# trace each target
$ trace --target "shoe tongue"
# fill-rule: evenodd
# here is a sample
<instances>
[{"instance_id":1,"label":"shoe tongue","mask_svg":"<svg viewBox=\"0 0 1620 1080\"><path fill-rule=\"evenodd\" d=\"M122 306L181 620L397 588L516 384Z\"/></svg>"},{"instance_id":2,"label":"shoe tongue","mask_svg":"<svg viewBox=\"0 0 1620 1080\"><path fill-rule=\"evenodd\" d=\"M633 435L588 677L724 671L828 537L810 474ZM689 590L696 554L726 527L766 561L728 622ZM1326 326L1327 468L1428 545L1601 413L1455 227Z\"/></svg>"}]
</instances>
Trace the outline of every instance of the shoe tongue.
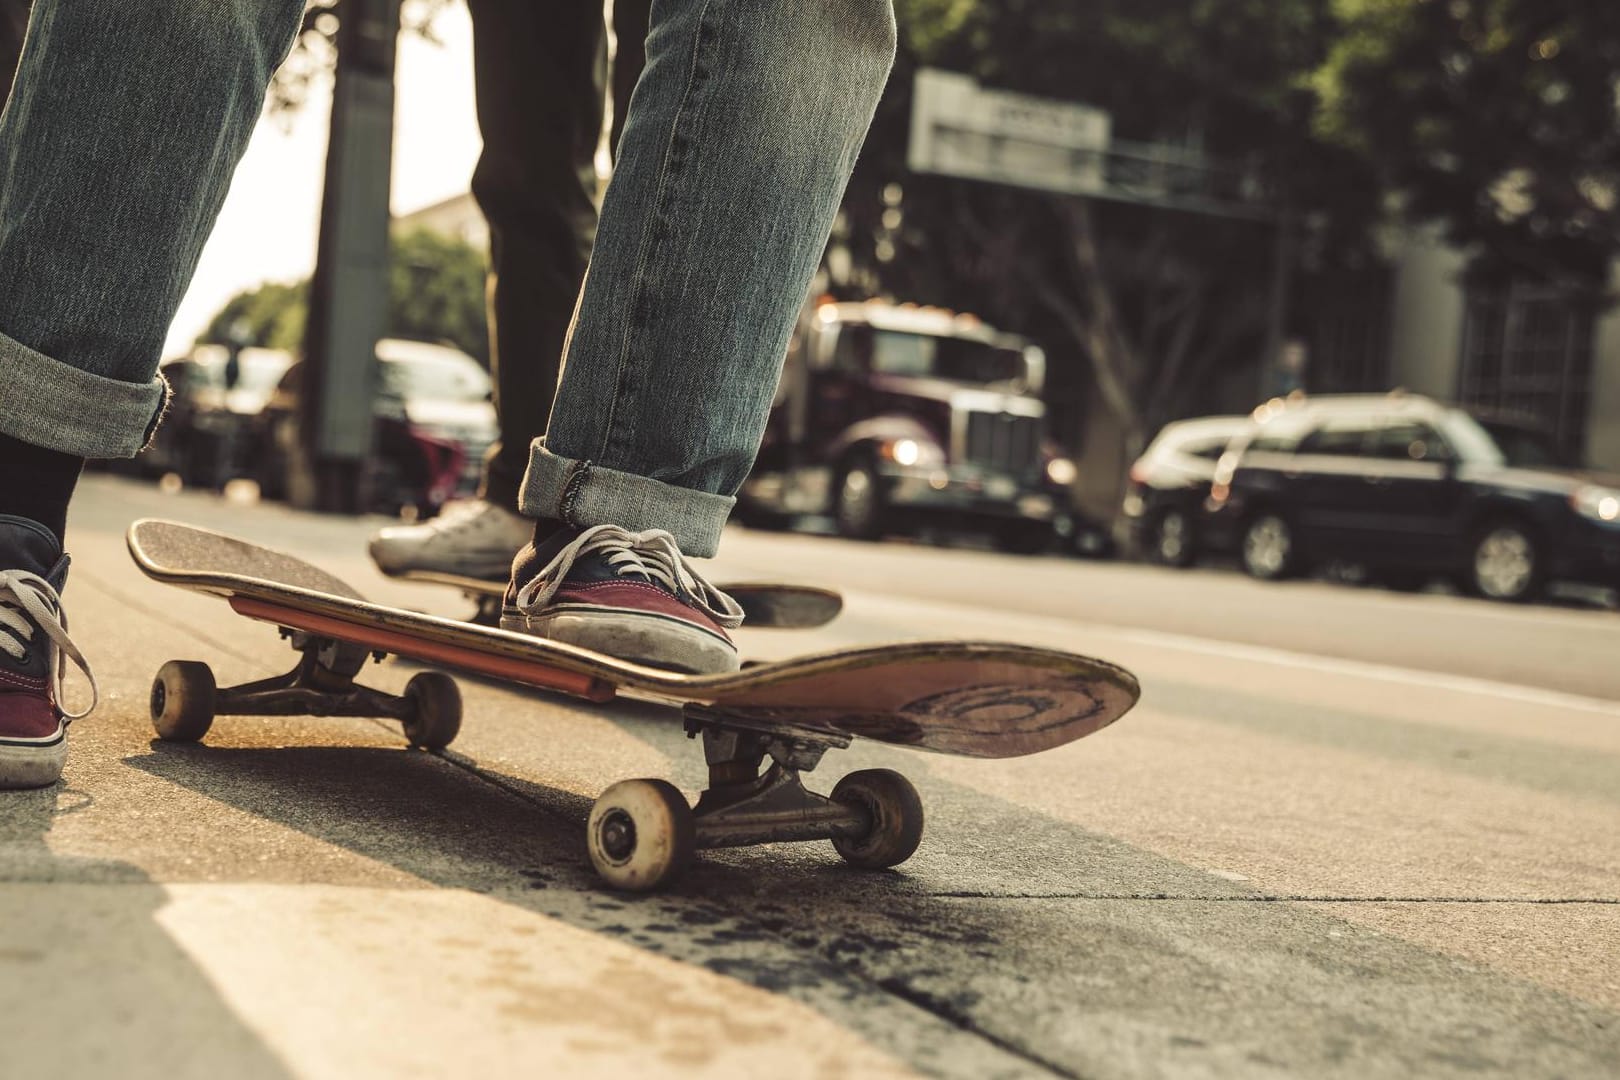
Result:
<instances>
[{"instance_id":1,"label":"shoe tongue","mask_svg":"<svg viewBox=\"0 0 1620 1080\"><path fill-rule=\"evenodd\" d=\"M0 569L14 569L27 571L46 578L59 592L64 585L68 567L68 560L54 534L43 525L23 517L0 514Z\"/></svg>"},{"instance_id":2,"label":"shoe tongue","mask_svg":"<svg viewBox=\"0 0 1620 1080\"><path fill-rule=\"evenodd\" d=\"M652 583L652 579L641 571L624 569L611 563L608 552L596 551L577 557L566 576L569 581L577 583L592 583L615 580L628 580ZM533 557L525 562L536 570L550 564L561 550L576 539L582 530L570 527L561 529L537 544Z\"/></svg>"},{"instance_id":3,"label":"shoe tongue","mask_svg":"<svg viewBox=\"0 0 1620 1080\"><path fill-rule=\"evenodd\" d=\"M567 576L569 580L577 582L594 582L612 580L625 580L652 583L652 579L640 570L612 565L606 553L594 552L577 560Z\"/></svg>"}]
</instances>

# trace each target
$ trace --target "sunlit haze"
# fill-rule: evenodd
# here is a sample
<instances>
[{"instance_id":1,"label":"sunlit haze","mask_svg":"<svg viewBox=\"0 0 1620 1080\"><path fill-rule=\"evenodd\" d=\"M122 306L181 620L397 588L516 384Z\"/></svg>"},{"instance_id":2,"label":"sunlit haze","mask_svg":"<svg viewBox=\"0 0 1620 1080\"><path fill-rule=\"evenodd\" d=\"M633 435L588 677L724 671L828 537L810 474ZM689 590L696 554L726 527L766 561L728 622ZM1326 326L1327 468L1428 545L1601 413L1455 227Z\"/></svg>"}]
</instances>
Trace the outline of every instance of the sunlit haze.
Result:
<instances>
[{"instance_id":1,"label":"sunlit haze","mask_svg":"<svg viewBox=\"0 0 1620 1080\"><path fill-rule=\"evenodd\" d=\"M197 274L170 330L164 355L184 351L230 295L261 282L291 280L307 275L313 267L331 98L329 83L312 92L304 109L289 121L262 119L239 169L213 235L203 253ZM405 213L466 190L481 144L474 115L470 21L465 7L449 6L435 23L436 45L409 34L402 38L398 61L392 207L395 213Z\"/></svg>"}]
</instances>

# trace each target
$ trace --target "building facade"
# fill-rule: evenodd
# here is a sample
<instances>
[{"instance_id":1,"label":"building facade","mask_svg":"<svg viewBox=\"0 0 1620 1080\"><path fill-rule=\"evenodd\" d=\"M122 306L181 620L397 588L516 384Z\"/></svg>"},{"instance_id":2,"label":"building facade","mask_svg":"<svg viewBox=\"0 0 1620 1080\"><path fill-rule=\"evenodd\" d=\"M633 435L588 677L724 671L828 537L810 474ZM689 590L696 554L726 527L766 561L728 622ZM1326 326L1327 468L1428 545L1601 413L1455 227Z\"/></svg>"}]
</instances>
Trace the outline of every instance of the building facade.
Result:
<instances>
[{"instance_id":1,"label":"building facade","mask_svg":"<svg viewBox=\"0 0 1620 1080\"><path fill-rule=\"evenodd\" d=\"M1467 255L1445 244L1435 229L1408 232L1398 243L1394 259L1388 383L1444 400L1520 414L1534 419L1560 442L1568 455L1593 468L1620 473L1620 307L1603 310L1573 301L1552 287L1520 281L1483 281L1470 277Z\"/></svg>"}]
</instances>

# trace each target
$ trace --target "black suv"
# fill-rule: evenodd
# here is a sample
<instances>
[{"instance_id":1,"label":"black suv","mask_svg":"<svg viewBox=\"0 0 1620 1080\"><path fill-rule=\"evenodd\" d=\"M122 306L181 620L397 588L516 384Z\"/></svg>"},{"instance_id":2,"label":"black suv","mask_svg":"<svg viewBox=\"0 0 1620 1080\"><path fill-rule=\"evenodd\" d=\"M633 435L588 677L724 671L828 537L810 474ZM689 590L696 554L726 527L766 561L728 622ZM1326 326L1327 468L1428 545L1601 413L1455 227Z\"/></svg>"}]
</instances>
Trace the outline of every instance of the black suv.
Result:
<instances>
[{"instance_id":1,"label":"black suv","mask_svg":"<svg viewBox=\"0 0 1620 1080\"><path fill-rule=\"evenodd\" d=\"M1237 553L1246 571L1262 579L1282 578L1330 560L1360 564L1390 585L1413 588L1442 573L1482 596L1503 600L1530 600L1552 579L1620 588L1620 479L1585 473L1562 462L1533 428L1408 395L1342 396L1262 406L1249 433L1237 437L1217 467L1204 526L1207 544Z\"/></svg>"}]
</instances>

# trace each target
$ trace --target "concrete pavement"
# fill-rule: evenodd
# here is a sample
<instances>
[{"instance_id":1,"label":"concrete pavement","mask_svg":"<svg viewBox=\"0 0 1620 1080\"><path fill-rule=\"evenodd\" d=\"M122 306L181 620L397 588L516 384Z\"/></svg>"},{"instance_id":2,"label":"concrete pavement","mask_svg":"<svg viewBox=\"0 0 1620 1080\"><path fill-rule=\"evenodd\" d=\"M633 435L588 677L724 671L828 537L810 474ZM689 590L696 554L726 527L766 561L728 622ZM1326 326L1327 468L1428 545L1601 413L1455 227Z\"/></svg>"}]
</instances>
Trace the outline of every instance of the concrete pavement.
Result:
<instances>
[{"instance_id":1,"label":"concrete pavement","mask_svg":"<svg viewBox=\"0 0 1620 1080\"><path fill-rule=\"evenodd\" d=\"M105 687L103 710L75 727L69 771L59 788L0 799L0 1072L54 1076L745 1075L1138 1076L1589 1076L1620 1073L1620 616L1306 586L1272 589L1233 577L735 532L713 577L774 576L850 586L846 616L817 634L749 633L744 647L768 655L895 637L976 636L1054 644L1122 661L1143 678L1144 704L1110 731L1046 755L997 763L928 756L859 744L810 777L823 790L845 770L879 763L915 779L931 815L922 850L896 873L852 873L820 844L712 853L668 895L626 899L596 889L580 838L588 801L616 778L667 775L691 794L701 785L701 759L664 711L644 706L605 711L466 678L467 724L450 754L411 753L385 724L348 720L222 719L201 748L154 743L145 713L150 676L168 658L207 659L225 681L258 677L289 662L272 629L234 617L222 603L146 582L121 550L127 520L150 513L228 529L309 556L375 598L456 615L460 597L378 578L362 552L372 522L321 518L92 476L74 510L68 614ZM397 689L417 668L390 661L373 680Z\"/></svg>"}]
</instances>

